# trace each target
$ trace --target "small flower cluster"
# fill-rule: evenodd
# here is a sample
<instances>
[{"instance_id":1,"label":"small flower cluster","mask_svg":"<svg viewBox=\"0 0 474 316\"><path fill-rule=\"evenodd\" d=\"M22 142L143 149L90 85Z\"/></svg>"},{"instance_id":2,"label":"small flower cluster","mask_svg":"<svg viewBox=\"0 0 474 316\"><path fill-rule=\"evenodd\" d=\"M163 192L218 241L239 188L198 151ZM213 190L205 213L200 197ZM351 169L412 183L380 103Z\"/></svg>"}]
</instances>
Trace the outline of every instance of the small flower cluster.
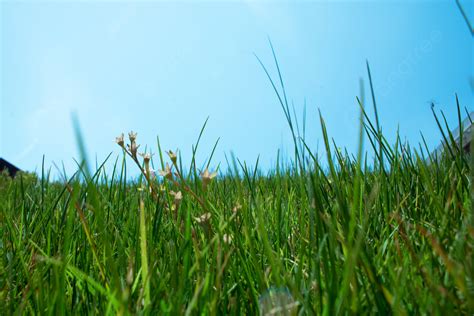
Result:
<instances>
[{"instance_id":1,"label":"small flower cluster","mask_svg":"<svg viewBox=\"0 0 474 316\"><path fill-rule=\"evenodd\" d=\"M183 191L194 198L203 208L203 214L195 219L198 224L209 234L212 230L210 224L211 214L208 207L208 202L199 196L188 184L182 173L178 163L178 151L166 151L171 163L167 162L163 170L158 170L158 175L162 177L164 181L161 185L155 181L155 171L150 168L152 156L150 153L138 153L137 135L137 133L132 131L128 133L129 143L126 144L123 133L116 138L116 142L124 151L129 156L130 156L140 169L147 182L149 190L155 201L165 201L165 208L171 211L175 211L177 218L177 213L183 199ZM217 176L217 172L210 172L207 167L205 170L200 172L202 186L202 190L205 192L213 180ZM231 237L224 237L226 243L230 243ZM168 193L168 198L164 199L159 198ZM142 162L140 162L138 156L142 156ZM236 212L240 206L238 205L234 212Z\"/></svg>"},{"instance_id":2,"label":"small flower cluster","mask_svg":"<svg viewBox=\"0 0 474 316\"><path fill-rule=\"evenodd\" d=\"M203 188L205 191L207 187L211 181L211 180L217 176L217 172L210 173L207 168L206 168L204 172L201 173L202 182L203 186Z\"/></svg>"},{"instance_id":3,"label":"small flower cluster","mask_svg":"<svg viewBox=\"0 0 474 316\"><path fill-rule=\"evenodd\" d=\"M116 143L130 154L133 158L137 159L137 154L139 145L137 145L136 141L137 133L132 131L128 133L130 142L125 148L124 134L123 133L117 137L116 138Z\"/></svg>"},{"instance_id":4,"label":"small flower cluster","mask_svg":"<svg viewBox=\"0 0 474 316\"><path fill-rule=\"evenodd\" d=\"M178 209L181 203L183 196L181 191L173 192L175 191L170 190L169 194L173 197L173 203L171 206L170 210L174 211Z\"/></svg>"},{"instance_id":5,"label":"small flower cluster","mask_svg":"<svg viewBox=\"0 0 474 316\"><path fill-rule=\"evenodd\" d=\"M124 135L123 133L117 137L116 138L115 142L129 154L133 159L137 160L138 147L139 147L136 142L137 134L136 132L130 131L128 134L130 143L125 146Z\"/></svg>"},{"instance_id":6,"label":"small flower cluster","mask_svg":"<svg viewBox=\"0 0 474 316\"><path fill-rule=\"evenodd\" d=\"M115 142L123 149L126 154L130 156L140 169L141 172L144 176L147 182L150 192L155 199L157 198L156 192L155 192L152 181L155 177L154 169L153 171L150 167L150 165L152 154L144 152L145 153L138 153L138 148L141 146L136 143L137 136L136 132L131 131L128 133L129 139L129 143L125 145L124 135L123 133L116 138ZM143 159L143 168L138 159L140 155Z\"/></svg>"}]
</instances>

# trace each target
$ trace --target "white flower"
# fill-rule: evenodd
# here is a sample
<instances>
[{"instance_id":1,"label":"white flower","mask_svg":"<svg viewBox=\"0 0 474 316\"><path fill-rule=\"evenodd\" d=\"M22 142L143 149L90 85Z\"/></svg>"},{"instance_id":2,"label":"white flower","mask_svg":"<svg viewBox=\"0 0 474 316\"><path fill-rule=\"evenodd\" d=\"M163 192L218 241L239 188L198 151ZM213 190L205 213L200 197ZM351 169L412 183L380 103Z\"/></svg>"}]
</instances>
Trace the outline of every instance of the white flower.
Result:
<instances>
[{"instance_id":1,"label":"white flower","mask_svg":"<svg viewBox=\"0 0 474 316\"><path fill-rule=\"evenodd\" d=\"M232 236L227 234L225 234L224 233L223 238L224 243L229 244L231 244L232 240Z\"/></svg>"},{"instance_id":2,"label":"white flower","mask_svg":"<svg viewBox=\"0 0 474 316\"><path fill-rule=\"evenodd\" d=\"M151 159L151 157L152 155L148 153L140 153L140 156L142 156L144 160L145 163L148 163Z\"/></svg>"},{"instance_id":3,"label":"white flower","mask_svg":"<svg viewBox=\"0 0 474 316\"><path fill-rule=\"evenodd\" d=\"M167 162L165 169L166 170L161 170L160 169L159 174L162 176L167 179L171 180L173 177L173 176L172 172L168 163Z\"/></svg>"},{"instance_id":4,"label":"white flower","mask_svg":"<svg viewBox=\"0 0 474 316\"><path fill-rule=\"evenodd\" d=\"M170 191L170 193L174 198L174 203L178 206L182 199L183 198L182 193L181 191L176 192L172 191Z\"/></svg>"},{"instance_id":5,"label":"white flower","mask_svg":"<svg viewBox=\"0 0 474 316\"><path fill-rule=\"evenodd\" d=\"M232 210L235 214L236 213L242 208L242 204L241 206L238 202L233 208Z\"/></svg>"},{"instance_id":6,"label":"white flower","mask_svg":"<svg viewBox=\"0 0 474 316\"><path fill-rule=\"evenodd\" d=\"M211 180L217 176L217 172L210 173L207 168L206 168L204 172L201 173L201 176L203 184L203 186L204 190L207 186L211 181Z\"/></svg>"},{"instance_id":7,"label":"white flower","mask_svg":"<svg viewBox=\"0 0 474 316\"><path fill-rule=\"evenodd\" d=\"M211 217L211 213L207 212L209 213L206 213L200 216L201 217L196 217L195 219L199 224L203 224L208 222L209 221Z\"/></svg>"}]
</instances>

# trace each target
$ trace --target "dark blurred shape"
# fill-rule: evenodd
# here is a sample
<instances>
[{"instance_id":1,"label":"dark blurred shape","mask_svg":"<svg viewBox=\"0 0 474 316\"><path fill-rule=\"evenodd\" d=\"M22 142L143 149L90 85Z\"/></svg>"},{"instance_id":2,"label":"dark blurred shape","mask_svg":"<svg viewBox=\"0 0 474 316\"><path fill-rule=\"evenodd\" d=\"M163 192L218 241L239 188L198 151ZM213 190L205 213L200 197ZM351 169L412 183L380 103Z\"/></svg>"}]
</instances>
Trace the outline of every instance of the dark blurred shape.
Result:
<instances>
[{"instance_id":1,"label":"dark blurred shape","mask_svg":"<svg viewBox=\"0 0 474 316\"><path fill-rule=\"evenodd\" d=\"M0 158L0 172L2 172L6 170L8 173L12 178L15 177L16 173L22 170L20 170L20 169L2 158Z\"/></svg>"}]
</instances>

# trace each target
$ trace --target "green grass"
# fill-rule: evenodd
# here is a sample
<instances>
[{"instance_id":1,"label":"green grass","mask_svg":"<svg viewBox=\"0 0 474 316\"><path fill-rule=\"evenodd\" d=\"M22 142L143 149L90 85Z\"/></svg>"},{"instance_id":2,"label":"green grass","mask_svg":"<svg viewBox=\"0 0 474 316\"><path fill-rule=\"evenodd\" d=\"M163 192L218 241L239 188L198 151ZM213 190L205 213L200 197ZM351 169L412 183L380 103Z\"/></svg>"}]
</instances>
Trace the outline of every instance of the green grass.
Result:
<instances>
[{"instance_id":1,"label":"green grass","mask_svg":"<svg viewBox=\"0 0 474 316\"><path fill-rule=\"evenodd\" d=\"M429 157L424 143L414 148L397 140L392 146L382 134L377 117L375 126L368 119L361 100L360 143L359 152L353 156L335 146L327 134L323 118L320 119L328 161L322 163L306 144L304 135L288 106L280 75L278 83L271 81L293 134L295 154L294 163L282 168L281 162L266 175L257 168L234 159L218 177L197 169L194 155L198 149L199 140L194 148L189 170L184 170L181 156L163 154L158 141L157 152L150 164L124 145L124 157L116 160L111 174L107 174L101 165L93 174L84 163L75 175L62 181L51 181L44 167L40 176L21 174L12 180L4 176L0 181L0 314L9 314L243 314L272 313L337 315L342 314L472 314L474 310L474 223L472 197L473 155L464 154L453 140L443 117L435 117L447 145L443 156ZM154 164L162 171L168 162L172 170L155 179L150 171ZM362 135L375 155L371 161L362 149ZM142 175L134 181L130 181L127 172L139 169ZM85 158L83 143L77 126L79 147ZM210 159L202 165L212 166Z\"/></svg>"}]
</instances>

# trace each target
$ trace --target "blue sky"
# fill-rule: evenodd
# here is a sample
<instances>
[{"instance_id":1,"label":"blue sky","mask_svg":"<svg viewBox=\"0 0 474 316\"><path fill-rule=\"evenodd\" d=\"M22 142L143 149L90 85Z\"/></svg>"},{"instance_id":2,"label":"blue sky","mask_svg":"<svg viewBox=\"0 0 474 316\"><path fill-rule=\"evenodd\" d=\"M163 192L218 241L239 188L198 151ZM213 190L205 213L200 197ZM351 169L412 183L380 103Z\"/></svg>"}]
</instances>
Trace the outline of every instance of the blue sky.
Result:
<instances>
[{"instance_id":1,"label":"blue sky","mask_svg":"<svg viewBox=\"0 0 474 316\"><path fill-rule=\"evenodd\" d=\"M473 110L473 91L469 82L473 74L473 40L454 1L357 1L335 2L298 1L285 2L267 1L174 2L152 1L130 2L121 1L31 2L1 1L0 64L0 156L26 170L39 170L44 153L47 166L64 163L69 172L74 171L73 157L77 157L77 148L71 121L71 113L77 113L89 155L101 161L112 151L114 158L121 153L113 141L120 132L138 131L138 142L156 152L156 135L165 149L180 149L185 163L190 160L190 149L208 115L209 120L198 155L199 162L206 159L216 140L220 138L213 166L225 161L224 154L233 151L238 158L253 163L259 154L262 167L268 169L275 163L278 149L289 156L292 146L289 130L272 88L254 55L258 55L275 77L276 73L267 37L271 38L277 54L290 99L298 114L302 114L303 104L307 104L308 143L323 155L323 147L317 110L320 109L327 123L329 133L339 146L354 152L357 146L358 110L355 98L359 93L359 78L365 79L366 106L371 107L365 61L370 62L383 132L392 140L399 126L401 137L416 145L421 139L420 130L432 149L439 143L440 135L430 109L431 102L445 112L449 123L456 127L455 92L459 95L461 105ZM474 20L472 1L462 1L470 17Z\"/></svg>"}]
</instances>

